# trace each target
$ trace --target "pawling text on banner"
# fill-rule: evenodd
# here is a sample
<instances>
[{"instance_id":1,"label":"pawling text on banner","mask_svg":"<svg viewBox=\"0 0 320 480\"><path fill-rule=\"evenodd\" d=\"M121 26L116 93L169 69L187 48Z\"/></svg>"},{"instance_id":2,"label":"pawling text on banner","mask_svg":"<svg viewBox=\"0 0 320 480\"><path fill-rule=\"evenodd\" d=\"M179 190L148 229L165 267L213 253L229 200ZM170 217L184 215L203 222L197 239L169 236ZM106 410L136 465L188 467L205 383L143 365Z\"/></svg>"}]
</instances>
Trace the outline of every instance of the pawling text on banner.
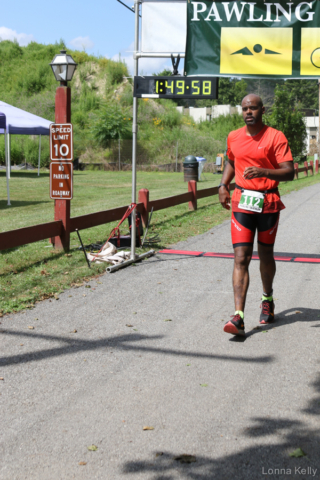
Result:
<instances>
[{"instance_id":1,"label":"pawling text on banner","mask_svg":"<svg viewBox=\"0 0 320 480\"><path fill-rule=\"evenodd\" d=\"M253 2L234 1L230 2L210 1L199 1L187 0L187 41L185 65L185 74L189 76L198 75L285 78L311 78L320 77L320 0L302 1L294 0L290 2L271 3L260 0Z\"/></svg>"}]
</instances>

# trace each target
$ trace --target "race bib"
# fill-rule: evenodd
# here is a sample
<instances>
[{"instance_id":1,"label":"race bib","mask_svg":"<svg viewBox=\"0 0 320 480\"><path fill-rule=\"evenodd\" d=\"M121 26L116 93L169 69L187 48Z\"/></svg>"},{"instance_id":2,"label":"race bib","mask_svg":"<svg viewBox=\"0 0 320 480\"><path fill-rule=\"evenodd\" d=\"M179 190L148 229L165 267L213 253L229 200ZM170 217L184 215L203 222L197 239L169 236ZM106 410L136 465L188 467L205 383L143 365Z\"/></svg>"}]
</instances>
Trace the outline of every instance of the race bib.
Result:
<instances>
[{"instance_id":1,"label":"race bib","mask_svg":"<svg viewBox=\"0 0 320 480\"><path fill-rule=\"evenodd\" d=\"M260 192L247 190L243 190L242 193L238 206L238 208L251 211L258 213L261 213L262 211L264 200L264 194Z\"/></svg>"}]
</instances>

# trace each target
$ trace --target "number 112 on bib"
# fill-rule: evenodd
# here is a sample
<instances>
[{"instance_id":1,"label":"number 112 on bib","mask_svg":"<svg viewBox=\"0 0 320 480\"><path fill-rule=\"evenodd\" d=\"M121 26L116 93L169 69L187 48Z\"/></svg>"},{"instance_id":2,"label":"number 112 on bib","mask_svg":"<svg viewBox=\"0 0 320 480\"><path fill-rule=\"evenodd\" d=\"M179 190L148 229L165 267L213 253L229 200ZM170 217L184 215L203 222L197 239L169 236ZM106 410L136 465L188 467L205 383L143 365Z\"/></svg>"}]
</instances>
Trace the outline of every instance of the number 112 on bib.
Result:
<instances>
[{"instance_id":1,"label":"number 112 on bib","mask_svg":"<svg viewBox=\"0 0 320 480\"><path fill-rule=\"evenodd\" d=\"M238 208L258 213L261 213L262 211L264 200L264 194L260 192L247 190L243 190L242 193L238 206Z\"/></svg>"}]
</instances>

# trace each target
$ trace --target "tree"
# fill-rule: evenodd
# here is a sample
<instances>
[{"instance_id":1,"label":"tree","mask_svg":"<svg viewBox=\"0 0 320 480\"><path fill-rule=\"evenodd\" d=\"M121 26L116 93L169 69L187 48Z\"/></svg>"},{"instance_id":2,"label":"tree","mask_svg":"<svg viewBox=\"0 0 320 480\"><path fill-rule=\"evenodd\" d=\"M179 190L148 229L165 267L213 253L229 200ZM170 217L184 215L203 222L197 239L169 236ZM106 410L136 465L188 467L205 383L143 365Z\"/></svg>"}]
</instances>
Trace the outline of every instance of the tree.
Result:
<instances>
[{"instance_id":1,"label":"tree","mask_svg":"<svg viewBox=\"0 0 320 480\"><path fill-rule=\"evenodd\" d=\"M318 110L319 106L318 80L287 80L284 84L284 88L290 93L291 98L295 105L300 105L301 108L308 108Z\"/></svg>"},{"instance_id":2,"label":"tree","mask_svg":"<svg viewBox=\"0 0 320 480\"><path fill-rule=\"evenodd\" d=\"M271 113L264 116L266 124L283 132L288 140L292 153L294 157L303 155L305 147L306 133L306 128L300 108L294 105L292 98L288 90L282 86L276 86L275 91L275 95L273 107L271 109Z\"/></svg>"},{"instance_id":3,"label":"tree","mask_svg":"<svg viewBox=\"0 0 320 480\"><path fill-rule=\"evenodd\" d=\"M254 78L246 79L248 87L248 94L253 93L261 97L264 105L270 107L274 104L274 93L276 85L283 85L284 81L280 80L268 79Z\"/></svg>"},{"instance_id":4,"label":"tree","mask_svg":"<svg viewBox=\"0 0 320 480\"><path fill-rule=\"evenodd\" d=\"M229 104L232 106L240 105L243 97L247 95L247 85L246 81L242 79L240 80L233 78L228 78L220 77L219 79L218 102L218 104L222 104L224 105Z\"/></svg>"},{"instance_id":5,"label":"tree","mask_svg":"<svg viewBox=\"0 0 320 480\"><path fill-rule=\"evenodd\" d=\"M254 93L258 95L262 98L264 105L269 107L273 105L274 99L274 93L276 86L287 90L291 97L291 100L294 105L298 105L302 108L309 109L313 109L317 115L319 101L318 96L318 87L317 80L305 80L290 79L285 81L278 79L263 79L251 78L246 80L248 87L248 93Z\"/></svg>"}]
</instances>

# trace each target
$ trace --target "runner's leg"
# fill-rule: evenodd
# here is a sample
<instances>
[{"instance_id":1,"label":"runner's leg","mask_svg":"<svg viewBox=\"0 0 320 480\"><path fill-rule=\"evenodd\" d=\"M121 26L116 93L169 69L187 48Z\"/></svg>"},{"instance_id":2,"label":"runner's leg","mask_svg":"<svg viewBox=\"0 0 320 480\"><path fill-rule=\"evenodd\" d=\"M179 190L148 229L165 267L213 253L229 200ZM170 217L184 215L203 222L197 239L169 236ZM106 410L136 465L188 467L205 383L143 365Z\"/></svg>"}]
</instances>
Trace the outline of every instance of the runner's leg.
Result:
<instances>
[{"instance_id":1,"label":"runner's leg","mask_svg":"<svg viewBox=\"0 0 320 480\"><path fill-rule=\"evenodd\" d=\"M252 257L253 245L246 245L244 246L239 246L234 248L234 259L233 282L234 298L235 306L235 310L244 312L245 305L247 292L249 285L249 265Z\"/></svg>"},{"instance_id":2,"label":"runner's leg","mask_svg":"<svg viewBox=\"0 0 320 480\"><path fill-rule=\"evenodd\" d=\"M238 311L244 312L246 297L249 284L249 272L248 270L252 255L254 238L257 222L257 214L251 214L243 212L232 212L231 226L232 242L234 249L234 256L233 285L234 292L235 310Z\"/></svg>"},{"instance_id":3,"label":"runner's leg","mask_svg":"<svg viewBox=\"0 0 320 480\"><path fill-rule=\"evenodd\" d=\"M232 319L227 322L224 326L224 332L235 335L245 336L244 319L244 311L247 292L249 284L249 272L248 270L252 255L254 237L256 228L255 215L238 212L232 212L231 229L232 241L234 249L234 259L233 282L235 309L235 313Z\"/></svg>"},{"instance_id":4,"label":"runner's leg","mask_svg":"<svg viewBox=\"0 0 320 480\"><path fill-rule=\"evenodd\" d=\"M273 251L279 220L279 212L276 213L262 214L257 218L258 236L258 251L260 262L260 269L263 291L268 296L272 295L272 290L273 280L276 272L276 268Z\"/></svg>"},{"instance_id":5,"label":"runner's leg","mask_svg":"<svg viewBox=\"0 0 320 480\"><path fill-rule=\"evenodd\" d=\"M258 251L260 262L260 270L263 288L260 318L259 322L262 324L266 324L273 323L275 318L274 313L273 288L273 282L276 271L276 266L274 258L274 246L279 220L279 212L275 213L263 214L258 218Z\"/></svg>"},{"instance_id":6,"label":"runner's leg","mask_svg":"<svg viewBox=\"0 0 320 480\"><path fill-rule=\"evenodd\" d=\"M272 296L272 290L273 282L276 271L276 266L274 258L274 245L263 245L258 243L258 253L260 261L260 271L263 289L263 292L268 296Z\"/></svg>"}]
</instances>

